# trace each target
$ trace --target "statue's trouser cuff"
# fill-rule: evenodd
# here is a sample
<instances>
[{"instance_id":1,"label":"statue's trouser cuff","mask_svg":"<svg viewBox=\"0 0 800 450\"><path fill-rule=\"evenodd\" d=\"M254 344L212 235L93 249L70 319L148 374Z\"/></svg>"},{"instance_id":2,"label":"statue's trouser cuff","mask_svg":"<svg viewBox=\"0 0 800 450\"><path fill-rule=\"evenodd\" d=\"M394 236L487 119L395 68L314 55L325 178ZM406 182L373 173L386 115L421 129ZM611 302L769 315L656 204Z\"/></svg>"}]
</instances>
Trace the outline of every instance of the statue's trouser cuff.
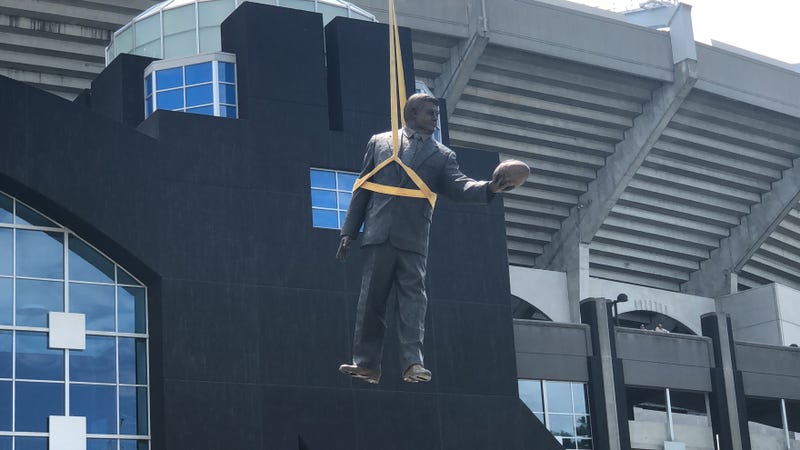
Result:
<instances>
[{"instance_id":1,"label":"statue's trouser cuff","mask_svg":"<svg viewBox=\"0 0 800 450\"><path fill-rule=\"evenodd\" d=\"M417 253L401 250L387 242L383 244L364 246L365 258L360 295L357 308L353 352L353 362L358 365L380 371L387 321L387 317L392 316L400 345L400 367L401 371L416 363L423 364L423 348L424 326L427 303L425 288L426 256ZM395 297L396 303L392 302Z\"/></svg>"}]
</instances>

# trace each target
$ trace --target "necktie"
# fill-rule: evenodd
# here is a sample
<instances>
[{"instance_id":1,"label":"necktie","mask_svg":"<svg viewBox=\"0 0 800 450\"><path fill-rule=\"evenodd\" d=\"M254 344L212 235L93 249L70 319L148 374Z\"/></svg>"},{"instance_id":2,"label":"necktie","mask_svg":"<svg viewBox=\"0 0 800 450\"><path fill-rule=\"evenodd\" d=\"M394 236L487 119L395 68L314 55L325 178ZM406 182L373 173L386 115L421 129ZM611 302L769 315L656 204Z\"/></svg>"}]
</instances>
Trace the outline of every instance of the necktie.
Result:
<instances>
[{"instance_id":1,"label":"necktie","mask_svg":"<svg viewBox=\"0 0 800 450\"><path fill-rule=\"evenodd\" d=\"M400 156L402 161L407 165L411 164L414 158L416 152L421 141L421 137L418 133L414 133L410 138L407 147L405 148Z\"/></svg>"}]
</instances>

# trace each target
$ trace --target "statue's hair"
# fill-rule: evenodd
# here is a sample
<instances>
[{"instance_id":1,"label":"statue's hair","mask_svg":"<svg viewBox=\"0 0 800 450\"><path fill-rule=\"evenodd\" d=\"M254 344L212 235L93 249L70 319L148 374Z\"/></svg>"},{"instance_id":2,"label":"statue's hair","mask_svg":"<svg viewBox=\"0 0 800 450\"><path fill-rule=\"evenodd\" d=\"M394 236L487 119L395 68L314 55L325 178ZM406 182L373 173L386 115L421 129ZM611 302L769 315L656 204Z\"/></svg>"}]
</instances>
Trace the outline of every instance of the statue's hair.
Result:
<instances>
[{"instance_id":1,"label":"statue's hair","mask_svg":"<svg viewBox=\"0 0 800 450\"><path fill-rule=\"evenodd\" d=\"M406 122L407 123L411 121L413 114L417 112L421 108L424 103L431 103L439 107L439 101L437 98L425 93L417 93L409 97L405 105L403 116Z\"/></svg>"}]
</instances>

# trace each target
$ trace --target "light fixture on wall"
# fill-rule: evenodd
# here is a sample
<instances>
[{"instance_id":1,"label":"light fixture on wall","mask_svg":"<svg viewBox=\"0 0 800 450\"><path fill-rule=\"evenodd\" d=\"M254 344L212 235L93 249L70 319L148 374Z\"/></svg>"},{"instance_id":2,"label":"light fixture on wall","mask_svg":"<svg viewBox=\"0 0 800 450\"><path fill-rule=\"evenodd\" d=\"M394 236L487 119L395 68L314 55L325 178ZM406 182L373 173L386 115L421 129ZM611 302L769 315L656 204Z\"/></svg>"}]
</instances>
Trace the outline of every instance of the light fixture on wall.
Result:
<instances>
[{"instance_id":1,"label":"light fixture on wall","mask_svg":"<svg viewBox=\"0 0 800 450\"><path fill-rule=\"evenodd\" d=\"M620 293L615 300L610 303L613 305L614 312L615 326L619 327L619 322L617 304L619 303L623 303L628 301L628 296L624 293Z\"/></svg>"}]
</instances>

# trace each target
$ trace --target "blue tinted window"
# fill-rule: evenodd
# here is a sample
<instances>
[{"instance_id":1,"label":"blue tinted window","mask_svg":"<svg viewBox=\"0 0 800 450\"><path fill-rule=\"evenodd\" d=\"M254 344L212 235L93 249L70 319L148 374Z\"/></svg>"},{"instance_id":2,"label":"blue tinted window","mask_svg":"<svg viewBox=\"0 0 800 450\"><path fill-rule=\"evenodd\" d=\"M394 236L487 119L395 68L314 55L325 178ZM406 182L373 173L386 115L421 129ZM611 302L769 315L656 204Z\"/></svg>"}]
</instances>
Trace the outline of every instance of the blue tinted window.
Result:
<instances>
[{"instance_id":1,"label":"blue tinted window","mask_svg":"<svg viewBox=\"0 0 800 450\"><path fill-rule=\"evenodd\" d=\"M0 193L0 223L4 223L8 224L13 223L13 200L9 197L5 195Z\"/></svg>"},{"instance_id":2,"label":"blue tinted window","mask_svg":"<svg viewBox=\"0 0 800 450\"><path fill-rule=\"evenodd\" d=\"M69 290L70 293L69 312L76 313L82 313L86 315L86 329L92 331L115 331L115 290L114 286L95 285L70 283Z\"/></svg>"},{"instance_id":3,"label":"blue tinted window","mask_svg":"<svg viewBox=\"0 0 800 450\"><path fill-rule=\"evenodd\" d=\"M19 331L16 335L16 379L47 380L64 380L64 350L48 348L48 333L24 332Z\"/></svg>"},{"instance_id":4,"label":"blue tinted window","mask_svg":"<svg viewBox=\"0 0 800 450\"><path fill-rule=\"evenodd\" d=\"M53 415L63 416L65 414L64 407L64 383L59 383L16 382L16 431L47 432L48 426L48 416Z\"/></svg>"},{"instance_id":5,"label":"blue tinted window","mask_svg":"<svg viewBox=\"0 0 800 450\"><path fill-rule=\"evenodd\" d=\"M206 84L186 88L186 106L188 107L209 104L213 103L213 89L212 84Z\"/></svg>"},{"instance_id":6,"label":"blue tinted window","mask_svg":"<svg viewBox=\"0 0 800 450\"><path fill-rule=\"evenodd\" d=\"M352 194L348 192L339 192L338 195L338 205L339 209L347 210L348 207L352 198Z\"/></svg>"},{"instance_id":7,"label":"blue tinted window","mask_svg":"<svg viewBox=\"0 0 800 450\"><path fill-rule=\"evenodd\" d=\"M191 108L187 108L185 112L196 114L206 115L213 116L214 114L214 110L212 104L207 106Z\"/></svg>"},{"instance_id":8,"label":"blue tinted window","mask_svg":"<svg viewBox=\"0 0 800 450\"><path fill-rule=\"evenodd\" d=\"M139 285L140 283L135 280L131 275L127 273L122 269L118 268L117 273L117 280L118 284Z\"/></svg>"},{"instance_id":9,"label":"blue tinted window","mask_svg":"<svg viewBox=\"0 0 800 450\"><path fill-rule=\"evenodd\" d=\"M157 101L157 105L158 109L172 110L184 108L183 89L176 89L167 91L156 93Z\"/></svg>"},{"instance_id":10,"label":"blue tinted window","mask_svg":"<svg viewBox=\"0 0 800 450\"><path fill-rule=\"evenodd\" d=\"M116 381L115 344L115 337L95 336L89 336L86 336L86 349L83 351L74 351L70 353L70 378L72 381L113 383Z\"/></svg>"},{"instance_id":11,"label":"blue tinted window","mask_svg":"<svg viewBox=\"0 0 800 450\"><path fill-rule=\"evenodd\" d=\"M339 214L339 227L340 229L343 225L345 221L346 217L346 211L342 211L340 210L338 214ZM362 229L359 231L363 231L363 226L362 224Z\"/></svg>"},{"instance_id":12,"label":"blue tinted window","mask_svg":"<svg viewBox=\"0 0 800 450\"><path fill-rule=\"evenodd\" d=\"M145 96L150 96L152 93L152 75L153 74L149 75L145 78L145 83L144 87L145 91Z\"/></svg>"},{"instance_id":13,"label":"blue tinted window","mask_svg":"<svg viewBox=\"0 0 800 450\"><path fill-rule=\"evenodd\" d=\"M312 206L314 207L331 208L335 209L337 205L336 200L336 191L328 191L316 189L311 189L312 202Z\"/></svg>"},{"instance_id":14,"label":"blue tinted window","mask_svg":"<svg viewBox=\"0 0 800 450\"><path fill-rule=\"evenodd\" d=\"M145 339L136 338L119 338L119 382L122 384L147 384L147 348Z\"/></svg>"},{"instance_id":15,"label":"blue tinted window","mask_svg":"<svg viewBox=\"0 0 800 450\"><path fill-rule=\"evenodd\" d=\"M573 413L571 387L569 382L563 382L547 381L547 394L548 412L565 413Z\"/></svg>"},{"instance_id":16,"label":"blue tinted window","mask_svg":"<svg viewBox=\"0 0 800 450\"><path fill-rule=\"evenodd\" d=\"M127 333L146 333L146 313L145 292L143 288L129 287L120 287L118 290L119 332Z\"/></svg>"},{"instance_id":17,"label":"blue tinted window","mask_svg":"<svg viewBox=\"0 0 800 450\"><path fill-rule=\"evenodd\" d=\"M135 435L146 435L148 431L147 422L147 396L145 388L119 386L119 408L120 414L119 418L120 428L120 434Z\"/></svg>"},{"instance_id":18,"label":"blue tinted window","mask_svg":"<svg viewBox=\"0 0 800 450\"><path fill-rule=\"evenodd\" d=\"M190 85L195 84L211 82L213 78L212 73L212 63L210 62L185 66L186 85Z\"/></svg>"},{"instance_id":19,"label":"blue tinted window","mask_svg":"<svg viewBox=\"0 0 800 450\"><path fill-rule=\"evenodd\" d=\"M142 440L138 441L128 440L120 440L120 450L148 450L149 446L148 445L148 441Z\"/></svg>"},{"instance_id":20,"label":"blue tinted window","mask_svg":"<svg viewBox=\"0 0 800 450\"><path fill-rule=\"evenodd\" d=\"M17 279L16 284L17 295L16 298L16 325L22 326L48 327L48 312L63 312L63 282L57 281L46 281Z\"/></svg>"},{"instance_id":21,"label":"blue tinted window","mask_svg":"<svg viewBox=\"0 0 800 450\"><path fill-rule=\"evenodd\" d=\"M70 236L69 241L69 271L71 280L82 281L90 281L106 283L114 283L114 264L108 259L80 239L74 236Z\"/></svg>"},{"instance_id":22,"label":"blue tinted window","mask_svg":"<svg viewBox=\"0 0 800 450\"><path fill-rule=\"evenodd\" d=\"M338 182L338 190L344 191L351 192L357 178L356 174L337 172Z\"/></svg>"},{"instance_id":23,"label":"blue tinted window","mask_svg":"<svg viewBox=\"0 0 800 450\"><path fill-rule=\"evenodd\" d=\"M63 278L63 270L64 266L63 257L63 233L59 233L25 230L16 230L17 236L16 262L17 266L17 276L51 278Z\"/></svg>"},{"instance_id":24,"label":"blue tinted window","mask_svg":"<svg viewBox=\"0 0 800 450\"><path fill-rule=\"evenodd\" d=\"M523 402L531 411L540 413L544 411L542 392L541 382L537 380L518 380L519 396Z\"/></svg>"},{"instance_id":25,"label":"blue tinted window","mask_svg":"<svg viewBox=\"0 0 800 450\"><path fill-rule=\"evenodd\" d=\"M178 87L183 85L183 68L181 67L162 70L156 72L156 89L160 90Z\"/></svg>"},{"instance_id":26,"label":"blue tinted window","mask_svg":"<svg viewBox=\"0 0 800 450\"><path fill-rule=\"evenodd\" d=\"M226 82L235 83L235 64L230 63L220 62L218 70L218 77L220 82Z\"/></svg>"},{"instance_id":27,"label":"blue tinted window","mask_svg":"<svg viewBox=\"0 0 800 450\"><path fill-rule=\"evenodd\" d=\"M220 103L223 103L235 105L236 103L236 90L235 85L224 84L220 84L219 89Z\"/></svg>"},{"instance_id":28,"label":"blue tinted window","mask_svg":"<svg viewBox=\"0 0 800 450\"><path fill-rule=\"evenodd\" d=\"M13 282L11 278L0 278L0 325L12 325L12 306Z\"/></svg>"},{"instance_id":29,"label":"blue tinted window","mask_svg":"<svg viewBox=\"0 0 800 450\"><path fill-rule=\"evenodd\" d=\"M579 383L572 383L573 404L574 412L579 413L587 413L586 390L586 385Z\"/></svg>"},{"instance_id":30,"label":"blue tinted window","mask_svg":"<svg viewBox=\"0 0 800 450\"><path fill-rule=\"evenodd\" d=\"M87 445L86 450L117 450L117 441L114 439L87 439Z\"/></svg>"},{"instance_id":31,"label":"blue tinted window","mask_svg":"<svg viewBox=\"0 0 800 450\"><path fill-rule=\"evenodd\" d=\"M0 436L0 450L11 450L12 448L12 438L9 436Z\"/></svg>"},{"instance_id":32,"label":"blue tinted window","mask_svg":"<svg viewBox=\"0 0 800 450\"><path fill-rule=\"evenodd\" d=\"M116 387L112 386L72 384L70 387L70 415L81 416L86 417L87 425L87 433L96 434L116 434Z\"/></svg>"},{"instance_id":33,"label":"blue tinted window","mask_svg":"<svg viewBox=\"0 0 800 450\"><path fill-rule=\"evenodd\" d=\"M339 229L337 211L328 210L324 210L312 209L313 222L313 226L320 228L326 228Z\"/></svg>"},{"instance_id":34,"label":"blue tinted window","mask_svg":"<svg viewBox=\"0 0 800 450\"><path fill-rule=\"evenodd\" d=\"M310 172L311 182L311 187L332 189L336 189L336 182L335 173L330 171L325 171L312 169Z\"/></svg>"},{"instance_id":35,"label":"blue tinted window","mask_svg":"<svg viewBox=\"0 0 800 450\"><path fill-rule=\"evenodd\" d=\"M12 378L12 331L0 330L0 378Z\"/></svg>"},{"instance_id":36,"label":"blue tinted window","mask_svg":"<svg viewBox=\"0 0 800 450\"><path fill-rule=\"evenodd\" d=\"M48 438L38 437L15 437L15 450L47 450L48 442Z\"/></svg>"},{"instance_id":37,"label":"blue tinted window","mask_svg":"<svg viewBox=\"0 0 800 450\"><path fill-rule=\"evenodd\" d=\"M146 105L145 103L146 109L146 117L149 117L153 112L153 98L149 96L146 100Z\"/></svg>"},{"instance_id":38,"label":"blue tinted window","mask_svg":"<svg viewBox=\"0 0 800 450\"><path fill-rule=\"evenodd\" d=\"M221 117L233 118L237 118L237 109L236 107L228 106L224 106L224 105L220 107L220 111Z\"/></svg>"},{"instance_id":39,"label":"blue tinted window","mask_svg":"<svg viewBox=\"0 0 800 450\"><path fill-rule=\"evenodd\" d=\"M16 203L16 216L17 214L16 222L17 224L50 227L57 227L57 225L37 212L26 206L18 202Z\"/></svg>"},{"instance_id":40,"label":"blue tinted window","mask_svg":"<svg viewBox=\"0 0 800 450\"><path fill-rule=\"evenodd\" d=\"M0 381L0 431L11 431L12 425L12 385L11 381ZM2 448L1 444L0 448Z\"/></svg>"},{"instance_id":41,"label":"blue tinted window","mask_svg":"<svg viewBox=\"0 0 800 450\"><path fill-rule=\"evenodd\" d=\"M0 275L13 275L13 231L10 229L0 229Z\"/></svg>"}]
</instances>

